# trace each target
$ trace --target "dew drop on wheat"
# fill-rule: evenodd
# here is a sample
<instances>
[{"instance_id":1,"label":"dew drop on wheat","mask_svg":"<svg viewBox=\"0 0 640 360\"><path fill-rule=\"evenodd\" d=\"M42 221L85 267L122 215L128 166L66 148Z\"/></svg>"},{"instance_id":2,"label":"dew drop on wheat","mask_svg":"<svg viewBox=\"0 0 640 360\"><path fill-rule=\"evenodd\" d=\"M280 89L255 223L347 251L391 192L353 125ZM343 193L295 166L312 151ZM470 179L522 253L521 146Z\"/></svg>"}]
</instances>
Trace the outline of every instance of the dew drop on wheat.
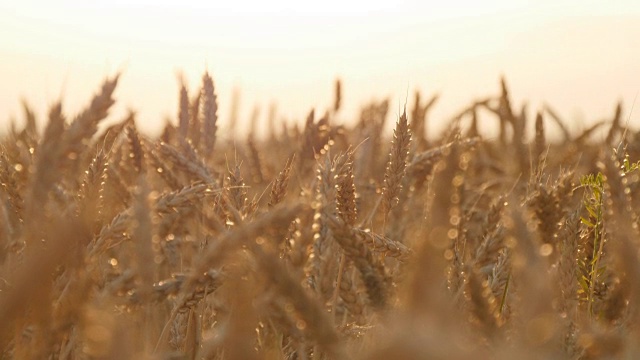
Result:
<instances>
[{"instance_id":1,"label":"dew drop on wheat","mask_svg":"<svg viewBox=\"0 0 640 360\"><path fill-rule=\"evenodd\" d=\"M566 312L561 312L560 315L561 318L566 319L567 317L568 316Z\"/></svg>"},{"instance_id":2,"label":"dew drop on wheat","mask_svg":"<svg viewBox=\"0 0 640 360\"><path fill-rule=\"evenodd\" d=\"M553 246L552 245L547 243L548 244L544 244L540 247L539 252L541 256L546 257L552 254L553 250Z\"/></svg>"},{"instance_id":3,"label":"dew drop on wheat","mask_svg":"<svg viewBox=\"0 0 640 360\"><path fill-rule=\"evenodd\" d=\"M294 307L293 304L289 303L286 303L284 307L285 312L290 313L291 313L294 311Z\"/></svg>"},{"instance_id":4,"label":"dew drop on wheat","mask_svg":"<svg viewBox=\"0 0 640 360\"><path fill-rule=\"evenodd\" d=\"M444 255L445 259L449 261L453 259L454 255L453 251L449 249L447 249L446 251L445 249Z\"/></svg>"}]
</instances>

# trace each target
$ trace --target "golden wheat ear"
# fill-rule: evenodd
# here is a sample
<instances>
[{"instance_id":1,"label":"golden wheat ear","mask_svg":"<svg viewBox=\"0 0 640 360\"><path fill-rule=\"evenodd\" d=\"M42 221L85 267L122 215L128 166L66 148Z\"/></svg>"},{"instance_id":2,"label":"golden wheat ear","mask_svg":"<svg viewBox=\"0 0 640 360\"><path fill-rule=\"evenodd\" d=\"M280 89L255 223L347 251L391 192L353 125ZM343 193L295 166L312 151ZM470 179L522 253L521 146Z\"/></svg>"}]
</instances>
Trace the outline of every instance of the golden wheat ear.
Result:
<instances>
[{"instance_id":1,"label":"golden wheat ear","mask_svg":"<svg viewBox=\"0 0 640 360\"><path fill-rule=\"evenodd\" d=\"M274 206L281 202L284 198L287 192L287 187L289 182L290 172L292 168L293 162L295 158L295 153L292 156L288 158L282 171L279 173L272 186L270 194L270 199L268 204L269 208Z\"/></svg>"},{"instance_id":2,"label":"golden wheat ear","mask_svg":"<svg viewBox=\"0 0 640 360\"><path fill-rule=\"evenodd\" d=\"M213 80L207 71L203 76L202 95L202 140L203 138L201 150L206 161L210 161L213 155L213 150L216 139L218 124L217 126L218 117L217 113L218 109L217 96L215 92Z\"/></svg>"},{"instance_id":3,"label":"golden wheat ear","mask_svg":"<svg viewBox=\"0 0 640 360\"><path fill-rule=\"evenodd\" d=\"M393 137L392 146L384 177L384 182L382 204L383 217L385 221L390 212L398 203L398 199L402 186L402 181L405 176L411 140L411 132L405 108L405 110L397 122Z\"/></svg>"},{"instance_id":4,"label":"golden wheat ear","mask_svg":"<svg viewBox=\"0 0 640 360\"><path fill-rule=\"evenodd\" d=\"M25 128L14 124L7 134L0 134L0 359L136 358L237 359L564 359L637 358L640 316L640 191L640 134L622 127L622 105L616 107L612 119L599 122L574 135L557 112L545 105L529 125L526 107L515 107L504 79L497 96L475 99L445 122L441 134L426 131L427 113L439 95L425 99L417 92L412 111L399 114L392 137L385 130L390 100L374 101L363 108L357 122L348 122L341 83L337 80L330 110L318 117L312 110L304 121L277 124L273 106L268 114L268 133L235 134L233 130L221 137L218 89L207 72L193 93L179 86L177 110L156 139L138 128L133 110L103 132L97 132L112 109L119 76L108 77L84 109L71 118L58 102L51 106L43 132L38 132L36 111L24 105ZM487 116L499 119L495 135L483 127ZM253 129L260 119L256 106L250 121ZM606 139L593 136L606 125ZM337 126L336 113L346 120Z\"/></svg>"}]
</instances>

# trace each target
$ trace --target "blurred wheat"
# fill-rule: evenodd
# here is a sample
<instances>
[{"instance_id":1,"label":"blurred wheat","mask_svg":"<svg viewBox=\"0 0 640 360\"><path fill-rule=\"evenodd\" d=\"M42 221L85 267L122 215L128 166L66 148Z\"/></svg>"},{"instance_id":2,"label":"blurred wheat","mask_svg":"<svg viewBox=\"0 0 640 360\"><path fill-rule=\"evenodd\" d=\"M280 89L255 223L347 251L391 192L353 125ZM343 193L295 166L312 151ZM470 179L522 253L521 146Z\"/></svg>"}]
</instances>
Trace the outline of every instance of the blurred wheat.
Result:
<instances>
[{"instance_id":1,"label":"blurred wheat","mask_svg":"<svg viewBox=\"0 0 640 360\"><path fill-rule=\"evenodd\" d=\"M201 90L194 95L181 85L176 125L168 124L157 140L138 132L134 113L98 132L112 105L119 76L109 77L87 107L76 116L69 116L59 103L52 106L43 132L39 133L35 115L25 104L26 127L14 127L0 139L0 354L7 359L476 359L565 359L636 358L640 356L640 271L638 235L640 132L623 128L619 104L603 142L591 138L593 128L573 135L548 105L535 116L535 133L527 137L528 113L514 110L504 79L497 95L478 100L454 118L440 137L426 133L428 112L438 99L437 94L424 104L417 92L413 111L400 114L391 140L384 133L389 101L365 105L357 122L341 122L342 82L336 81L334 106L318 119L312 110L302 127L287 125L263 138L252 132L245 137L221 138L216 89L211 75L204 73ZM479 131L485 121L498 121L500 132L494 141ZM562 142L548 141L546 127L551 120L563 130Z\"/></svg>"}]
</instances>

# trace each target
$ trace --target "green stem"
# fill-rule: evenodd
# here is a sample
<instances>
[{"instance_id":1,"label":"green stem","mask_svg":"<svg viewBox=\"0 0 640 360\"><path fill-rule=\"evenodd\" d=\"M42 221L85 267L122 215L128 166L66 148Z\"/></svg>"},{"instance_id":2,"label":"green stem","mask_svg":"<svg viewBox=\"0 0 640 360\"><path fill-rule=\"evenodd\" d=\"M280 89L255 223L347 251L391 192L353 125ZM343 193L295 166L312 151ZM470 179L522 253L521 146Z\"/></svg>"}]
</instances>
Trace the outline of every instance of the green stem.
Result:
<instances>
[{"instance_id":1,"label":"green stem","mask_svg":"<svg viewBox=\"0 0 640 360\"><path fill-rule=\"evenodd\" d=\"M591 263L589 288L588 303L588 309L590 317L593 317L593 309L595 286L597 280L600 257L603 251L604 242L602 238L602 220L603 196L604 196L600 183L599 186L593 189L593 191L597 191L599 195L599 201L597 204L597 211L596 213L597 217L594 229L594 243Z\"/></svg>"},{"instance_id":2,"label":"green stem","mask_svg":"<svg viewBox=\"0 0 640 360\"><path fill-rule=\"evenodd\" d=\"M509 274L506 281L502 296L501 297L500 305L499 309L500 313L500 316L502 316L506 303L506 299L510 282L511 277L511 273L509 273Z\"/></svg>"}]
</instances>

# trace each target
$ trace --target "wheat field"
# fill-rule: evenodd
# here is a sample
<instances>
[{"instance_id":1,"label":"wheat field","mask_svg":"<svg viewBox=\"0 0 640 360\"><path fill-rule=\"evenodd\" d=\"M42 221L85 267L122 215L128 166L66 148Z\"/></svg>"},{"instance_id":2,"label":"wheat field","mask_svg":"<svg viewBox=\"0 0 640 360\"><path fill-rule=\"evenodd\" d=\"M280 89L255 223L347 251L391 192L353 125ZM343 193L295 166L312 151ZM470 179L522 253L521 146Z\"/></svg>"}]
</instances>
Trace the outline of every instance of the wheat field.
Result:
<instances>
[{"instance_id":1,"label":"wheat field","mask_svg":"<svg viewBox=\"0 0 640 360\"><path fill-rule=\"evenodd\" d=\"M398 117L390 113L388 100L363 106L359 119L347 124L336 121L341 105L341 82L336 82L334 106L322 114L311 111L302 125L270 123L268 134L253 133L221 141L217 96L212 77L205 72L200 89L189 93L183 85L179 95L179 113L157 139L139 133L134 112L103 130L100 126L114 103L119 75L106 79L86 109L66 111L59 103L51 106L44 129L40 132L34 113L25 106L25 126L14 126L0 141L0 354L7 359L630 359L640 358L640 241L638 210L640 206L640 133L627 127L619 104L610 118L575 135L551 108L541 109L535 119L528 118L526 109L514 109L504 80L493 95L473 101L450 121L442 134L427 133L429 112L439 97L424 98L418 92ZM480 131L489 122L498 124L499 134L489 138ZM560 129L560 141L548 141L548 133ZM392 138L384 130L388 121L395 122ZM607 137L592 136L603 129Z\"/></svg>"}]
</instances>

